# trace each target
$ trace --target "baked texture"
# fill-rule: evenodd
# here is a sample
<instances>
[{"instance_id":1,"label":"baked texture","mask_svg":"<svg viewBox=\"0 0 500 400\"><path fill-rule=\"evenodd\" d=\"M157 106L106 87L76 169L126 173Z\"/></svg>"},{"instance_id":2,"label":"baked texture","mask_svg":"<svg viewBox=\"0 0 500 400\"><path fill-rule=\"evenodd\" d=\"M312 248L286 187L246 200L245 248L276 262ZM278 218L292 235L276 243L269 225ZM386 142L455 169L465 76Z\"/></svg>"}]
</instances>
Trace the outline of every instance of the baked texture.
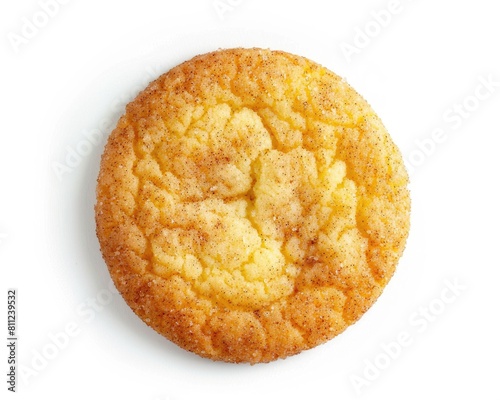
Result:
<instances>
[{"instance_id":1,"label":"baked texture","mask_svg":"<svg viewBox=\"0 0 500 400\"><path fill-rule=\"evenodd\" d=\"M394 272L408 235L410 206L407 174L399 151L369 104L340 77L310 60L283 52L260 49L228 49L198 56L161 75L131 102L110 136L102 158L97 188L96 223L102 253L116 286L132 310L152 328L185 349L217 361L259 363L286 357L326 342L355 322L376 300Z\"/></svg>"}]
</instances>

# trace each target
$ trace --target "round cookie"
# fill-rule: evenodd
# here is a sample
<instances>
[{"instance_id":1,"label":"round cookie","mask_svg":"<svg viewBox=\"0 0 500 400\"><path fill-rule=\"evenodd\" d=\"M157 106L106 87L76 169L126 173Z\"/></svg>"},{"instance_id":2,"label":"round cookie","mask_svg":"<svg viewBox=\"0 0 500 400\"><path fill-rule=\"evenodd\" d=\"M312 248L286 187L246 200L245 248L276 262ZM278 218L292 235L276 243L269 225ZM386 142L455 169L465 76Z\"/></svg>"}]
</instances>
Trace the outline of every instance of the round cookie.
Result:
<instances>
[{"instance_id":1,"label":"round cookie","mask_svg":"<svg viewBox=\"0 0 500 400\"><path fill-rule=\"evenodd\" d=\"M393 274L408 235L410 204L407 174L400 154L381 122L367 102L340 77L308 59L279 51L256 49L228 49L198 56L161 75L131 102L109 138L102 159L97 188L96 221L101 250L115 284L129 306L147 324L178 345L203 357L230 362L266 362L295 354L328 341L354 323L374 303Z\"/></svg>"}]
</instances>

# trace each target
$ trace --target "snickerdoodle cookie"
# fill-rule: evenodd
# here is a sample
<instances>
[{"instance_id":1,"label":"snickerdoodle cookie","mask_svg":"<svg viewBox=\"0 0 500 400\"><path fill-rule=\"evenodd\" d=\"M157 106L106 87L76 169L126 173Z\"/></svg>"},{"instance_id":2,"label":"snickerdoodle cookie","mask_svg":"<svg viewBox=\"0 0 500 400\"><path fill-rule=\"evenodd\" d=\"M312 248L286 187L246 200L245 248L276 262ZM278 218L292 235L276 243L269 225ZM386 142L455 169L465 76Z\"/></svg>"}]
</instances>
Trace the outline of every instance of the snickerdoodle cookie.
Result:
<instances>
[{"instance_id":1,"label":"snickerdoodle cookie","mask_svg":"<svg viewBox=\"0 0 500 400\"><path fill-rule=\"evenodd\" d=\"M131 102L109 138L102 159L97 189L96 222L102 253L117 288L134 312L151 327L183 348L214 360L257 363L283 358L326 342L355 322L373 304L393 274L408 235L410 204L407 175L401 155L378 117L366 101L341 78L309 59L279 51L256 49L228 49L198 56L161 75Z\"/></svg>"}]
</instances>

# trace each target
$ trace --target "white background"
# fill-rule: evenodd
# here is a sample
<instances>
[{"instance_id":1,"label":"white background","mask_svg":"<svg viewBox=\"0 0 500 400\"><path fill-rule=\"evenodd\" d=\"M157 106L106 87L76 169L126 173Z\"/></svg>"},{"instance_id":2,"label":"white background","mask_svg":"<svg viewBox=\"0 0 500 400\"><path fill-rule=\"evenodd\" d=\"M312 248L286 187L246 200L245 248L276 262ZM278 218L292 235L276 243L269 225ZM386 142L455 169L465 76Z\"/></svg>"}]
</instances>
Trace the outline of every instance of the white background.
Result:
<instances>
[{"instance_id":1,"label":"white background","mask_svg":"<svg viewBox=\"0 0 500 400\"><path fill-rule=\"evenodd\" d=\"M500 398L498 383L498 360L500 356L498 312L500 214L498 204L500 73L500 26L494 0L456 1L400 0L388 18L389 1L314 1L214 0L69 1L46 12L38 0L2 1L0 16L2 32L0 74L2 128L0 134L0 203L1 327L6 327L7 288L18 289L18 399L103 398L160 400L205 399L299 399L304 398L345 399ZM373 105L399 146L412 172L412 230L397 272L379 300L360 321L329 343L285 360L256 366L216 363L185 352L155 333L132 314L121 298L108 290L109 276L99 253L93 218L95 181L104 141L126 102L150 81L178 63L205 51L236 46L255 46L285 50L311 58L344 77ZM7 390L7 329L2 329L1 354L2 400ZM405 347L393 343L406 334ZM455 284L455 294L445 288Z\"/></svg>"}]
</instances>

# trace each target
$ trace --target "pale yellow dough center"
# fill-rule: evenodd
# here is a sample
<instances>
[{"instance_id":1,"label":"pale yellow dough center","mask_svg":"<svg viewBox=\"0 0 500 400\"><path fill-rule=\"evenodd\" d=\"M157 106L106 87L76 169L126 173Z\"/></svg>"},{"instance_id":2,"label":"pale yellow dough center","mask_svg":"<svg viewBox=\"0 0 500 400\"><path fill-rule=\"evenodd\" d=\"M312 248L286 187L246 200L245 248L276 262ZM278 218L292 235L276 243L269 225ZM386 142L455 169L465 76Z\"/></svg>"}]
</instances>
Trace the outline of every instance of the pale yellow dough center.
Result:
<instances>
[{"instance_id":1,"label":"pale yellow dough center","mask_svg":"<svg viewBox=\"0 0 500 400\"><path fill-rule=\"evenodd\" d=\"M356 228L356 186L346 176L345 162L334 158L336 141L334 127L319 122L310 124L306 142L298 126L305 121L283 120L268 108L257 112L245 107L236 110L223 103L209 108L186 106L185 114L192 120L189 126L164 140L161 132L147 132L137 145L136 152L141 155L134 172L143 179L139 224L150 238L153 272L165 279L175 274L182 276L200 295L225 305L256 309L291 294L301 266L328 260L346 268L360 261L355 259L364 254L367 244ZM337 251L342 244L352 251Z\"/></svg>"}]
</instances>

